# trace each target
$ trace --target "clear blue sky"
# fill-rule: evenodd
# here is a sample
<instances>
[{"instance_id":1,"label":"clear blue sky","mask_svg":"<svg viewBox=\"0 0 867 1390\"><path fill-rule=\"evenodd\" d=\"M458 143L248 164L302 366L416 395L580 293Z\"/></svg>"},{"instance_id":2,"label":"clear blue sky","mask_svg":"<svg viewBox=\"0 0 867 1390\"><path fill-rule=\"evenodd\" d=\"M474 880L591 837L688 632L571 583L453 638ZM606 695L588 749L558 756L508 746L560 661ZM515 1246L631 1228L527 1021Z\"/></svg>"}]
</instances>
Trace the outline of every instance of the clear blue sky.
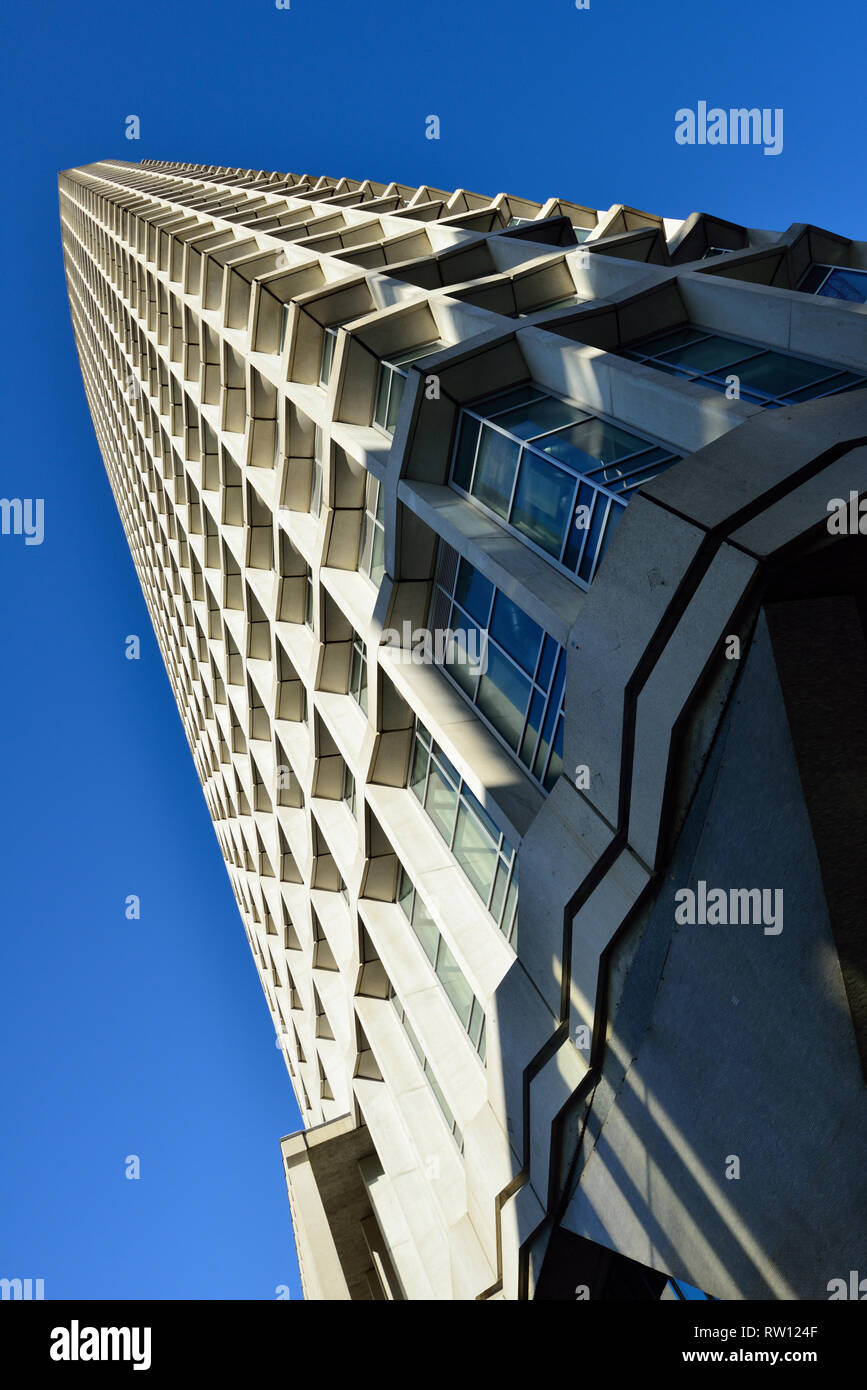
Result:
<instances>
[{"instance_id":1,"label":"clear blue sky","mask_svg":"<svg viewBox=\"0 0 867 1390\"><path fill-rule=\"evenodd\" d=\"M387 0L294 0L285 12L268 0L111 4L46 2L4 16L4 279L2 496L45 498L45 540L39 547L1 536L3 769L0 808L0 1023L4 1061L0 1112L0 1276L45 1278L46 1297L272 1298L281 1283L300 1296L277 1140L300 1121L94 438L73 348L62 273L56 171L106 157L168 159L313 172L568 199L602 208L618 200L676 218L698 209L764 228L812 220L851 237L867 238L863 115L865 18L851 3L745 0L709 7L598 0L579 13L571 0L440 0L435 4ZM753 148L681 147L674 142L674 112L703 100L713 105L784 108L784 150L775 158ZM124 637L142 635L142 660L124 660ZM141 922L124 919L128 893L142 897ZM124 1157L141 1156L141 1180L124 1179ZM441 140L425 140L425 116L440 116ZM129 114L141 118L141 140L123 138Z\"/></svg>"}]
</instances>

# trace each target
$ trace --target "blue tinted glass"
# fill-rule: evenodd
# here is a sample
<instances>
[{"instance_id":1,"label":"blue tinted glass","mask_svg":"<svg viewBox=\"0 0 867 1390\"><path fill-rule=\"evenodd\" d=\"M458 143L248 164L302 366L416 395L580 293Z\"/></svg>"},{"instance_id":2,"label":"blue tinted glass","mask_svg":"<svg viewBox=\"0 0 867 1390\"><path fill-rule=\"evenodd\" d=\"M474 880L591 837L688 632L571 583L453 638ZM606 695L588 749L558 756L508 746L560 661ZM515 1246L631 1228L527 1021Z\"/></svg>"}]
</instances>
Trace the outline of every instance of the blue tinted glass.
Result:
<instances>
[{"instance_id":1,"label":"blue tinted glass","mask_svg":"<svg viewBox=\"0 0 867 1390\"><path fill-rule=\"evenodd\" d=\"M815 265L810 268L798 287L801 292L810 293L815 293L820 292L820 288L830 272L827 266L819 265Z\"/></svg>"},{"instance_id":2,"label":"blue tinted glass","mask_svg":"<svg viewBox=\"0 0 867 1390\"><path fill-rule=\"evenodd\" d=\"M473 488L473 495L505 520L508 515L509 506L520 450L519 445L489 427L484 426L478 452Z\"/></svg>"},{"instance_id":3,"label":"blue tinted glass","mask_svg":"<svg viewBox=\"0 0 867 1390\"><path fill-rule=\"evenodd\" d=\"M760 352L760 348L721 336L713 336L665 353L665 362L692 373L701 373L719 370L725 366Z\"/></svg>"},{"instance_id":4,"label":"blue tinted glass","mask_svg":"<svg viewBox=\"0 0 867 1390\"><path fill-rule=\"evenodd\" d=\"M534 691L531 701L527 721L527 725L518 757L529 767L532 763L536 747L537 740L545 710L546 697L540 691Z\"/></svg>"},{"instance_id":5,"label":"blue tinted glass","mask_svg":"<svg viewBox=\"0 0 867 1390\"><path fill-rule=\"evenodd\" d=\"M496 641L532 676L535 672L543 629L499 591L496 596L489 630L492 638ZM488 656L490 662L491 650L489 643Z\"/></svg>"},{"instance_id":6,"label":"blue tinted glass","mask_svg":"<svg viewBox=\"0 0 867 1390\"><path fill-rule=\"evenodd\" d=\"M823 296L852 302L867 303L867 271L862 271L839 268L833 271L819 293Z\"/></svg>"},{"instance_id":7,"label":"blue tinted glass","mask_svg":"<svg viewBox=\"0 0 867 1390\"><path fill-rule=\"evenodd\" d=\"M576 498L576 504L569 530L566 549L563 556L563 564L572 570L576 567L592 516L592 511L599 493L597 489L589 483L581 482ZM580 515L582 522L587 521L587 525L578 526L577 522ZM579 508L588 509L579 513Z\"/></svg>"},{"instance_id":8,"label":"blue tinted glass","mask_svg":"<svg viewBox=\"0 0 867 1390\"><path fill-rule=\"evenodd\" d=\"M477 700L478 707L514 751L521 737L530 690L530 683L495 647L489 647L487 674L480 678Z\"/></svg>"},{"instance_id":9,"label":"blue tinted glass","mask_svg":"<svg viewBox=\"0 0 867 1390\"><path fill-rule=\"evenodd\" d=\"M526 383L493 396L487 396L473 403L469 408L481 415L492 418L499 413L540 397L545 394L530 383Z\"/></svg>"},{"instance_id":10,"label":"blue tinted glass","mask_svg":"<svg viewBox=\"0 0 867 1390\"><path fill-rule=\"evenodd\" d=\"M469 492L477 441L480 428L479 422L470 416L462 415L453 469L453 478L456 484Z\"/></svg>"},{"instance_id":11,"label":"blue tinted glass","mask_svg":"<svg viewBox=\"0 0 867 1390\"><path fill-rule=\"evenodd\" d=\"M464 786L461 793L462 797L480 821L488 835L495 845L499 844L500 834L495 823L469 788Z\"/></svg>"},{"instance_id":12,"label":"blue tinted glass","mask_svg":"<svg viewBox=\"0 0 867 1390\"><path fill-rule=\"evenodd\" d=\"M563 719L561 715L558 721L548 769L544 781L545 790L550 791L562 770L563 728Z\"/></svg>"},{"instance_id":13,"label":"blue tinted glass","mask_svg":"<svg viewBox=\"0 0 867 1390\"><path fill-rule=\"evenodd\" d=\"M780 396L834 374L834 368L799 358L787 356L774 351L766 351L746 362L739 364L737 371L742 385L772 396Z\"/></svg>"},{"instance_id":14,"label":"blue tinted glass","mask_svg":"<svg viewBox=\"0 0 867 1390\"><path fill-rule=\"evenodd\" d=\"M529 451L524 451L511 517L512 525L525 534L540 547L556 558L560 555L565 529L572 514L572 500L575 489L575 478Z\"/></svg>"},{"instance_id":15,"label":"blue tinted glass","mask_svg":"<svg viewBox=\"0 0 867 1390\"><path fill-rule=\"evenodd\" d=\"M460 565L455 588L455 598L483 627L487 624L493 590L493 585L463 558Z\"/></svg>"},{"instance_id":16,"label":"blue tinted glass","mask_svg":"<svg viewBox=\"0 0 867 1390\"><path fill-rule=\"evenodd\" d=\"M587 418L587 412L550 397L543 397L537 401L497 417L497 424L519 438L524 439L558 429Z\"/></svg>"},{"instance_id":17,"label":"blue tinted glass","mask_svg":"<svg viewBox=\"0 0 867 1390\"><path fill-rule=\"evenodd\" d=\"M592 577L595 559L603 528L608 504L606 499L600 495L592 515L585 548L583 553L578 571L579 577L588 582Z\"/></svg>"},{"instance_id":18,"label":"blue tinted glass","mask_svg":"<svg viewBox=\"0 0 867 1390\"><path fill-rule=\"evenodd\" d=\"M559 646L550 635L546 634L543 645L542 653L536 677L536 683L547 690Z\"/></svg>"},{"instance_id":19,"label":"blue tinted glass","mask_svg":"<svg viewBox=\"0 0 867 1390\"><path fill-rule=\"evenodd\" d=\"M591 418L539 444L545 453L562 461L582 473L593 473L602 464L611 464L622 458L647 448L648 441L618 427L609 424L598 418Z\"/></svg>"},{"instance_id":20,"label":"blue tinted glass","mask_svg":"<svg viewBox=\"0 0 867 1390\"><path fill-rule=\"evenodd\" d=\"M634 356L658 355L696 340L703 335L700 331L688 325L658 334L632 345L627 355Z\"/></svg>"},{"instance_id":21,"label":"blue tinted glass","mask_svg":"<svg viewBox=\"0 0 867 1390\"><path fill-rule=\"evenodd\" d=\"M837 393L852 386L864 384L864 379L851 372L842 372L835 375L829 380L822 381L798 391L788 393L787 399L793 403L811 399L821 395Z\"/></svg>"},{"instance_id":22,"label":"blue tinted glass","mask_svg":"<svg viewBox=\"0 0 867 1390\"><path fill-rule=\"evenodd\" d=\"M597 569L602 559L622 517L625 509L619 505L612 504L608 517L607 523L602 541L599 547L599 557L597 563Z\"/></svg>"},{"instance_id":23,"label":"blue tinted glass","mask_svg":"<svg viewBox=\"0 0 867 1390\"><path fill-rule=\"evenodd\" d=\"M452 648L447 649L444 664L452 677L472 700L474 695L478 670L475 664L463 659L458 642ZM465 617L460 610L453 605L450 620L450 628L456 635L460 634L464 641L463 651L482 651L481 638L472 635L482 631L472 620Z\"/></svg>"}]
</instances>

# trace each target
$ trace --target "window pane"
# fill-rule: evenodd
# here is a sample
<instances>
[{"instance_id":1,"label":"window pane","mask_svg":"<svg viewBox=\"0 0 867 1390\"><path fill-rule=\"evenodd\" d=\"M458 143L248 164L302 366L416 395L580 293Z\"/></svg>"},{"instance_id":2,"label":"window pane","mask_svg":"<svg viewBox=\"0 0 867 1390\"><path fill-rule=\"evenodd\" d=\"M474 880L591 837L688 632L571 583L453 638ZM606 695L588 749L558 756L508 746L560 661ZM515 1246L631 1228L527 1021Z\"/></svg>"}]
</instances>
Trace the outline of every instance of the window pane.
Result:
<instances>
[{"instance_id":1,"label":"window pane","mask_svg":"<svg viewBox=\"0 0 867 1390\"><path fill-rule=\"evenodd\" d=\"M483 626L487 625L490 609L493 587L488 580L463 559L460 564L454 595L458 603Z\"/></svg>"},{"instance_id":2,"label":"window pane","mask_svg":"<svg viewBox=\"0 0 867 1390\"><path fill-rule=\"evenodd\" d=\"M377 425L384 429L386 423L387 413L388 385L391 374L389 368L383 363L379 366L374 420Z\"/></svg>"},{"instance_id":3,"label":"window pane","mask_svg":"<svg viewBox=\"0 0 867 1390\"><path fill-rule=\"evenodd\" d=\"M498 857L489 837L482 826L462 803L458 809L453 851L458 862L478 894L487 903L494 874L496 870Z\"/></svg>"},{"instance_id":4,"label":"window pane","mask_svg":"<svg viewBox=\"0 0 867 1390\"><path fill-rule=\"evenodd\" d=\"M665 361L693 373L709 372L719 370L727 365L761 351L758 347L743 343L720 336L715 335L665 354Z\"/></svg>"},{"instance_id":5,"label":"window pane","mask_svg":"<svg viewBox=\"0 0 867 1390\"><path fill-rule=\"evenodd\" d=\"M634 356L660 355L673 349L694 341L697 337L702 336L699 331L687 325L652 337L633 346L626 355Z\"/></svg>"},{"instance_id":6,"label":"window pane","mask_svg":"<svg viewBox=\"0 0 867 1390\"><path fill-rule=\"evenodd\" d=\"M450 845L457 804L457 792L447 784L437 767L433 766L431 768L425 804L425 809L446 842Z\"/></svg>"},{"instance_id":7,"label":"window pane","mask_svg":"<svg viewBox=\"0 0 867 1390\"><path fill-rule=\"evenodd\" d=\"M428 759L428 753L417 739L414 749L413 763L410 778L410 787L420 801L423 797Z\"/></svg>"},{"instance_id":8,"label":"window pane","mask_svg":"<svg viewBox=\"0 0 867 1390\"><path fill-rule=\"evenodd\" d=\"M472 494L503 518L507 518L514 478L520 452L519 445L486 426L482 430Z\"/></svg>"},{"instance_id":9,"label":"window pane","mask_svg":"<svg viewBox=\"0 0 867 1390\"><path fill-rule=\"evenodd\" d=\"M747 386L772 396L781 395L833 374L833 367L785 356L774 351L767 351L747 362L739 364L737 371L742 387Z\"/></svg>"},{"instance_id":10,"label":"window pane","mask_svg":"<svg viewBox=\"0 0 867 1390\"><path fill-rule=\"evenodd\" d=\"M532 403L497 417L497 424L519 438L524 439L558 429L570 424L587 418L587 412L554 398L546 396Z\"/></svg>"},{"instance_id":11,"label":"window pane","mask_svg":"<svg viewBox=\"0 0 867 1390\"><path fill-rule=\"evenodd\" d=\"M374 526L373 544L370 568L370 578L375 584L379 584L384 574L384 530L379 526Z\"/></svg>"},{"instance_id":12,"label":"window pane","mask_svg":"<svg viewBox=\"0 0 867 1390\"><path fill-rule=\"evenodd\" d=\"M488 418L493 418L501 413L541 397L546 394L529 382L493 396L488 396L472 404L470 408L477 413Z\"/></svg>"},{"instance_id":13,"label":"window pane","mask_svg":"<svg viewBox=\"0 0 867 1390\"><path fill-rule=\"evenodd\" d=\"M828 275L828 267L823 265L816 265L811 267L802 281L798 288L801 292L810 293L817 293Z\"/></svg>"},{"instance_id":14,"label":"window pane","mask_svg":"<svg viewBox=\"0 0 867 1390\"><path fill-rule=\"evenodd\" d=\"M524 718L530 692L530 682L490 644L488 650L488 671L479 681L477 700L478 707L513 749L517 748L523 730Z\"/></svg>"},{"instance_id":15,"label":"window pane","mask_svg":"<svg viewBox=\"0 0 867 1390\"><path fill-rule=\"evenodd\" d=\"M512 524L555 558L559 558L565 530L571 516L572 499L575 491L574 477L551 465L529 451L524 451L511 519Z\"/></svg>"},{"instance_id":16,"label":"window pane","mask_svg":"<svg viewBox=\"0 0 867 1390\"><path fill-rule=\"evenodd\" d=\"M389 398L386 428L390 433L394 433L406 383L405 378L398 373L391 372L391 389Z\"/></svg>"},{"instance_id":17,"label":"window pane","mask_svg":"<svg viewBox=\"0 0 867 1390\"><path fill-rule=\"evenodd\" d=\"M439 931L425 910L417 895L412 922L413 928L430 962L434 965L437 959L437 950L440 939Z\"/></svg>"},{"instance_id":18,"label":"window pane","mask_svg":"<svg viewBox=\"0 0 867 1390\"><path fill-rule=\"evenodd\" d=\"M475 453L480 427L479 421L463 414L461 421L453 468L453 481L467 492L470 488Z\"/></svg>"},{"instance_id":19,"label":"window pane","mask_svg":"<svg viewBox=\"0 0 867 1390\"><path fill-rule=\"evenodd\" d=\"M593 418L545 441L541 446L545 453L568 464L579 472L586 473L595 471L600 464L609 464L648 447L648 441L618 427L609 424L597 418Z\"/></svg>"},{"instance_id":20,"label":"window pane","mask_svg":"<svg viewBox=\"0 0 867 1390\"><path fill-rule=\"evenodd\" d=\"M445 941L441 941L437 967L437 974L464 1027L468 1026L474 1000L474 995Z\"/></svg>"},{"instance_id":21,"label":"window pane","mask_svg":"<svg viewBox=\"0 0 867 1390\"><path fill-rule=\"evenodd\" d=\"M401 865L399 877L397 895L397 901L408 918L410 917L411 912L413 889L413 885L404 868Z\"/></svg>"},{"instance_id":22,"label":"window pane","mask_svg":"<svg viewBox=\"0 0 867 1390\"><path fill-rule=\"evenodd\" d=\"M450 622L450 628L456 638L445 651L443 664L451 676L472 700L474 696L480 667L484 664L483 659L478 662L463 659L464 654L478 651L481 657L487 647L482 631L471 619L465 617L458 608L453 605Z\"/></svg>"},{"instance_id":23,"label":"window pane","mask_svg":"<svg viewBox=\"0 0 867 1390\"><path fill-rule=\"evenodd\" d=\"M531 677L535 674L540 644L544 634L540 627L499 590L494 603L489 633L523 668ZM488 659L490 663L491 652L489 643Z\"/></svg>"},{"instance_id":24,"label":"window pane","mask_svg":"<svg viewBox=\"0 0 867 1390\"><path fill-rule=\"evenodd\" d=\"M848 269L838 268L833 271L820 291L822 296L854 302L863 303L867 302L867 272Z\"/></svg>"}]
</instances>

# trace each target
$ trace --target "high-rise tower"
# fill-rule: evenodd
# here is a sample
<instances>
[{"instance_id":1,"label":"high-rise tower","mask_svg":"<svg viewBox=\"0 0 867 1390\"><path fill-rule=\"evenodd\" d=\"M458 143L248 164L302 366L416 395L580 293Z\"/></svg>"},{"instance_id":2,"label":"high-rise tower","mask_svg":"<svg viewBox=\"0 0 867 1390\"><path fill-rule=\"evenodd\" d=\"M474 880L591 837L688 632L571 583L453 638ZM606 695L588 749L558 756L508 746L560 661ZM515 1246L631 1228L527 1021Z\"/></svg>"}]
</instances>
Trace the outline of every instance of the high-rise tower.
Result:
<instances>
[{"instance_id":1,"label":"high-rise tower","mask_svg":"<svg viewBox=\"0 0 867 1390\"><path fill-rule=\"evenodd\" d=\"M560 201L197 165L105 160L59 176L63 241L73 326L97 437L306 1127L282 1146L305 1293L311 1298L672 1298L681 1279L720 1298L820 1298L863 1259L867 1041L866 574L859 495L867 491L867 245L807 225L761 232L700 213L676 222L619 205L602 212Z\"/></svg>"}]
</instances>

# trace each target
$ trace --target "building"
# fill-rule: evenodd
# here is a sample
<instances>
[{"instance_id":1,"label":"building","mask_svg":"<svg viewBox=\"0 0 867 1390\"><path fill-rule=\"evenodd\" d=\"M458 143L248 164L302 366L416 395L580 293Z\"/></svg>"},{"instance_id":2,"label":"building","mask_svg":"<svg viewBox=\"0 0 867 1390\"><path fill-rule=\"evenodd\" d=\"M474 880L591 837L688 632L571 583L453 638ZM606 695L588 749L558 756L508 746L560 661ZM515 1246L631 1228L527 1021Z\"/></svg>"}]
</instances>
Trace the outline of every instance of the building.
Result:
<instances>
[{"instance_id":1,"label":"building","mask_svg":"<svg viewBox=\"0 0 867 1390\"><path fill-rule=\"evenodd\" d=\"M764 232L698 213L681 222L638 211L286 173L109 159L59 176L69 306L96 434L306 1128L281 1145L306 1296L313 1299L677 1298L679 1280L717 1298L816 1299L864 1263L867 1057L865 548L867 475L867 246L808 224Z\"/></svg>"}]
</instances>

